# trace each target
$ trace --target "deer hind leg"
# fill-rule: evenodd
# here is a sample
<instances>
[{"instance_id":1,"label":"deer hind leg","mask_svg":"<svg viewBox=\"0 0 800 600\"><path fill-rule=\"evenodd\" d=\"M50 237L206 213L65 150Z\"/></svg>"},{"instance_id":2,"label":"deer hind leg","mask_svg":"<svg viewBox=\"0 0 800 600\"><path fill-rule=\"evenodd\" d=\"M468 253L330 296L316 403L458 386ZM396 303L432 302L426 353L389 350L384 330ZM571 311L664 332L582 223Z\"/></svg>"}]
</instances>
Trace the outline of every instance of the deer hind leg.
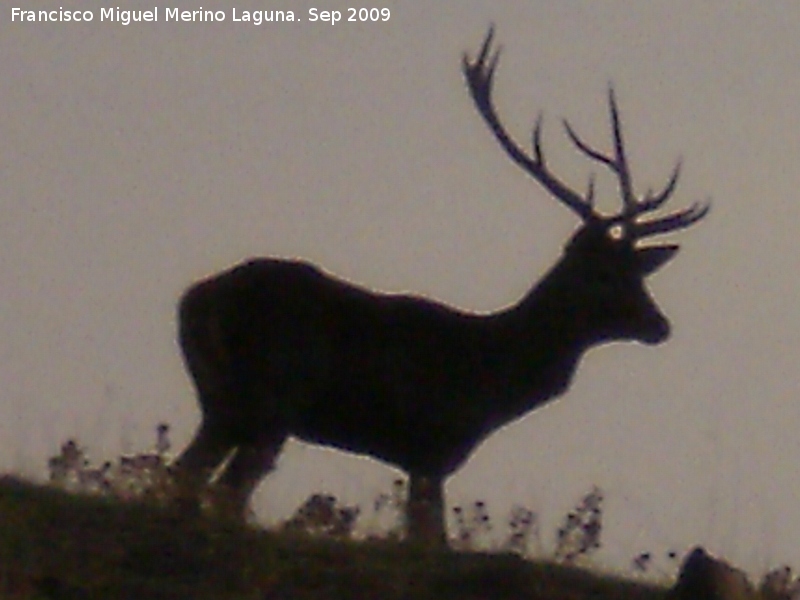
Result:
<instances>
[{"instance_id":1,"label":"deer hind leg","mask_svg":"<svg viewBox=\"0 0 800 600\"><path fill-rule=\"evenodd\" d=\"M170 466L175 481L178 485L178 495L181 502L187 504L192 504L195 509L199 509L202 493L207 486L213 473L233 449L223 430L216 426L208 419L204 419L190 444Z\"/></svg>"},{"instance_id":2,"label":"deer hind leg","mask_svg":"<svg viewBox=\"0 0 800 600\"><path fill-rule=\"evenodd\" d=\"M447 546L447 539L444 518L443 478L434 476L424 476L412 474L410 476L408 499L406 510L407 534L409 540L439 546Z\"/></svg>"},{"instance_id":3,"label":"deer hind leg","mask_svg":"<svg viewBox=\"0 0 800 600\"><path fill-rule=\"evenodd\" d=\"M274 469L275 459L280 452L286 438L286 434L276 434L272 436L262 438L255 442L240 445L230 462L218 479L217 483L224 492L229 507L236 515L245 515L251 496L262 479Z\"/></svg>"}]
</instances>

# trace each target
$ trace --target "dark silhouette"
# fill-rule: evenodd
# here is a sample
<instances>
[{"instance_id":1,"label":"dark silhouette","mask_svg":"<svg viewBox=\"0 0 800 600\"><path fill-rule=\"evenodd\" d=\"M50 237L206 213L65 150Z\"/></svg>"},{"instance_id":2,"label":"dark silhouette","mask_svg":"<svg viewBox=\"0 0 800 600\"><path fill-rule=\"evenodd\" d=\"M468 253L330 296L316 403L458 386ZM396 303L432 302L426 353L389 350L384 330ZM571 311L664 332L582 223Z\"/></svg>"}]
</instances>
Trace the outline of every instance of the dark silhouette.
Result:
<instances>
[{"instance_id":1,"label":"dark silhouette","mask_svg":"<svg viewBox=\"0 0 800 600\"><path fill-rule=\"evenodd\" d=\"M667 600L715 600L755 598L762 597L754 590L745 573L733 567L723 560L713 557L701 546L697 546L685 557L681 566L677 581L666 595Z\"/></svg>"},{"instance_id":2,"label":"dark silhouette","mask_svg":"<svg viewBox=\"0 0 800 600\"><path fill-rule=\"evenodd\" d=\"M709 205L700 205L644 222L639 217L662 206L673 192L680 171L677 166L663 192L637 199L633 193L614 95L610 91L610 108L614 139L614 154L606 155L586 146L565 122L567 132L580 151L610 169L618 177L624 208L612 217L594 211L592 183L584 197L570 189L547 169L540 146L539 123L534 130L532 156L513 143L494 112L490 89L499 54L490 52L493 33L491 29L475 62L464 57L463 69L474 103L508 155L584 222L567 244L561 260L517 305L489 315L470 314L421 297L375 293L333 277L300 260L253 259L195 285L184 294L179 307L179 337L186 364L195 384L203 416L197 435L175 464L177 470L205 483L226 457L236 450L217 482L229 488L236 506L243 511L257 483L270 471L287 436L378 458L409 474L408 532L410 537L445 541L442 489L444 479L459 468L482 439L567 390L581 355L592 346L615 340L635 340L652 345L665 341L670 326L647 292L642 280L676 254L677 245L635 248L640 238L688 227L705 216Z\"/></svg>"}]
</instances>

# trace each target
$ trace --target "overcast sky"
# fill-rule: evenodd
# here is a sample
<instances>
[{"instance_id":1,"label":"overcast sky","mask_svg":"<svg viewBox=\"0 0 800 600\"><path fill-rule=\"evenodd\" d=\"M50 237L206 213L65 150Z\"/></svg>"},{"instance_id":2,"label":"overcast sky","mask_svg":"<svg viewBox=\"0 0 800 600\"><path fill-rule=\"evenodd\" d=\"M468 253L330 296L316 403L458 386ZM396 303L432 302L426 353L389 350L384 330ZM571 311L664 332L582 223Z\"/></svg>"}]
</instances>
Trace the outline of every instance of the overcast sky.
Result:
<instances>
[{"instance_id":1,"label":"overcast sky","mask_svg":"<svg viewBox=\"0 0 800 600\"><path fill-rule=\"evenodd\" d=\"M606 87L613 81L622 113L634 181L641 191L662 186L679 157L684 165L673 207L712 197L713 211L704 222L673 237L683 245L680 255L648 283L673 328L673 337L661 347L613 344L587 354L567 395L495 434L447 485L449 503L486 499L499 524L512 502L540 510L550 544L557 520L595 483L606 492L603 562L624 567L635 553L705 544L754 572L783 561L800 567L798 350L800 310L797 306L800 205L800 4L786 1L682 0L383 2L392 14L387 22L311 24L306 2L241 2L236 9L293 9L300 23L232 23L232 3L204 2L203 7L226 12L226 22L164 23L165 7L200 8L191 3L118 2L121 9L159 8L160 22L125 25L99 20L101 2L82 2L19 2L18 8L92 9L93 23L13 23L10 4L0 9L0 241L0 382L0 467L44 477L46 460L67 437L77 436L97 460L150 447L158 421L171 422L176 450L188 443L200 415L175 340L175 304L190 283L254 255L302 256L369 288L426 295L465 309L490 312L513 303L556 261L577 220L506 159L473 108L459 71L462 51L476 52L491 21L505 49L495 83L496 100L509 128L524 142L538 111L544 111L544 146L552 168L582 190L592 166L573 151L558 122L564 116L594 145L609 147ZM262 520L282 518L313 491L331 491L347 502L367 502L397 475L376 462L292 443L255 499ZM603 173L598 190L604 210L617 208L615 183ZM346 11L347 4L326 1L317 8Z\"/></svg>"}]
</instances>

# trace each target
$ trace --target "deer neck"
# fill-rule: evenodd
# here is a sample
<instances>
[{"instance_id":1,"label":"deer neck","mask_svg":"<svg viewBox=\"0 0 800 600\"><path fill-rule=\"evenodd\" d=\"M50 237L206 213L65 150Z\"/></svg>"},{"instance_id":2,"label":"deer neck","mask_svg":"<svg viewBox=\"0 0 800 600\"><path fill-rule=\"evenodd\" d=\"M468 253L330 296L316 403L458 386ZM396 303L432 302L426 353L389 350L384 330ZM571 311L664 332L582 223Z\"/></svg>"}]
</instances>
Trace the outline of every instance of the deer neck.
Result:
<instances>
[{"instance_id":1,"label":"deer neck","mask_svg":"<svg viewBox=\"0 0 800 600\"><path fill-rule=\"evenodd\" d=\"M558 278L547 278L534 288L514 307L496 316L491 354L496 357L489 369L495 370L490 379L505 382L505 393L510 410L524 413L537 405L562 394L569 387L582 355L590 348L605 340L585 325L585 312L570 293L569 287L561 284Z\"/></svg>"}]
</instances>

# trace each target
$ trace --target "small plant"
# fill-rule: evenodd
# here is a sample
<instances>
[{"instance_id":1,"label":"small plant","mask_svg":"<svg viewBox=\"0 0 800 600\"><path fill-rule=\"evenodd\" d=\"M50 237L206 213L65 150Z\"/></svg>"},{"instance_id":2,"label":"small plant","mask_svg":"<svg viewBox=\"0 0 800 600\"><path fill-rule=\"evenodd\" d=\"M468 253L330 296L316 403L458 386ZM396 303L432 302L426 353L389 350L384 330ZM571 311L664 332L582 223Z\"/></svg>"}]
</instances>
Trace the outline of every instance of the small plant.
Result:
<instances>
[{"instance_id":1,"label":"small plant","mask_svg":"<svg viewBox=\"0 0 800 600\"><path fill-rule=\"evenodd\" d=\"M634 570L642 573L647 572L651 565L652 561L652 554L649 552L643 552L638 555L632 559L631 565Z\"/></svg>"},{"instance_id":2,"label":"small plant","mask_svg":"<svg viewBox=\"0 0 800 600\"><path fill-rule=\"evenodd\" d=\"M453 507L453 511L457 530L455 541L457 547L465 550L469 549L473 550L485 544L480 543L492 530L492 525L485 501L477 500L466 509L459 506Z\"/></svg>"},{"instance_id":3,"label":"small plant","mask_svg":"<svg viewBox=\"0 0 800 600\"><path fill-rule=\"evenodd\" d=\"M311 495L297 510L293 516L281 526L283 530L300 531L313 535L319 535L342 539L351 539L353 535L353 528L358 518L360 511L359 506L346 506L340 505L336 496L316 493Z\"/></svg>"},{"instance_id":4,"label":"small plant","mask_svg":"<svg viewBox=\"0 0 800 600\"><path fill-rule=\"evenodd\" d=\"M660 567L655 564L654 555L652 552L642 552L635 556L631 561L631 568L634 572L641 573L649 573L655 570L661 575L668 577L673 577L678 565L677 566L678 552L671 550L666 553L666 557L669 562L673 563L673 567L669 571L665 571Z\"/></svg>"},{"instance_id":5,"label":"small plant","mask_svg":"<svg viewBox=\"0 0 800 600\"><path fill-rule=\"evenodd\" d=\"M758 591L762 598L766 600L800 600L800 578L796 577L792 578L792 569L788 566L783 566L767 572L763 577L758 587Z\"/></svg>"},{"instance_id":6,"label":"small plant","mask_svg":"<svg viewBox=\"0 0 800 600\"><path fill-rule=\"evenodd\" d=\"M374 497L372 508L372 522L378 522L385 516L392 524L380 534L372 532L368 535L368 539L375 539L379 538L398 541L403 538L405 531L405 517L407 505L407 490L406 480L397 477L392 484L392 489L390 493L380 493Z\"/></svg>"},{"instance_id":7,"label":"small plant","mask_svg":"<svg viewBox=\"0 0 800 600\"><path fill-rule=\"evenodd\" d=\"M75 439L69 439L62 445L59 453L48 460L49 479L52 484L72 492L109 495L125 500L148 498L165 499L170 483L167 453L170 447L168 436L170 425L163 423L157 426L155 452L145 452L130 456L120 456L116 464L106 460L100 467L93 466L85 450Z\"/></svg>"},{"instance_id":8,"label":"small plant","mask_svg":"<svg viewBox=\"0 0 800 600\"><path fill-rule=\"evenodd\" d=\"M603 494L598 486L594 486L565 518L562 526L558 529L555 554L556 559L568 564L572 564L580 557L589 555L601 547L600 536L602 529L602 508Z\"/></svg>"},{"instance_id":9,"label":"small plant","mask_svg":"<svg viewBox=\"0 0 800 600\"><path fill-rule=\"evenodd\" d=\"M505 550L526 557L530 555L530 551L529 547L532 539L535 543L537 552L541 555L542 549L539 526L539 519L538 514L523 506L519 505L514 505L511 510L508 522L509 534L502 547Z\"/></svg>"},{"instance_id":10,"label":"small plant","mask_svg":"<svg viewBox=\"0 0 800 600\"><path fill-rule=\"evenodd\" d=\"M108 473L112 464L106 462L99 468L92 467L84 449L75 440L69 439L61 447L60 454L52 457L48 460L49 478L51 483L57 486L70 491L93 492L105 492L109 490Z\"/></svg>"}]
</instances>

